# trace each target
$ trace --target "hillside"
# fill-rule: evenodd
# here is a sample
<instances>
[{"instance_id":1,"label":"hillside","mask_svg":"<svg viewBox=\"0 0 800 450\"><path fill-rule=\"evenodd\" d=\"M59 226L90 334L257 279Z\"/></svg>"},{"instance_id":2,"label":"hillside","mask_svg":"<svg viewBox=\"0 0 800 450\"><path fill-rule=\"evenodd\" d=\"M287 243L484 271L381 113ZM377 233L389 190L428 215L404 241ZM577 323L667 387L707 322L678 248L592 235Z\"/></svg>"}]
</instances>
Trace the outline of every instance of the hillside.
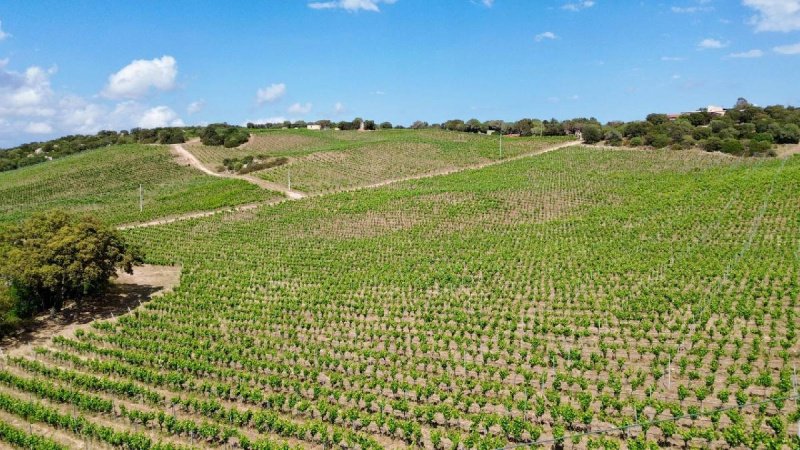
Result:
<instances>
[{"instance_id":1,"label":"hillside","mask_svg":"<svg viewBox=\"0 0 800 450\"><path fill-rule=\"evenodd\" d=\"M221 179L206 176L192 168L178 165L167 146L129 144L101 148L68 156L41 164L0 173L0 224L18 220L38 211L54 209L91 213L112 224L143 221L193 211L213 209L280 198L278 194L263 190L244 181ZM142 186L143 207L141 213L139 206L139 185Z\"/></svg>"},{"instance_id":2,"label":"hillside","mask_svg":"<svg viewBox=\"0 0 800 450\"><path fill-rule=\"evenodd\" d=\"M576 146L477 169L350 192L333 193L239 212L125 231L125 236L143 248L150 263L183 266L178 288L115 320L100 320L72 337L58 337L29 356L10 359L0 374L0 420L29 418L57 444L89 438L112 445L223 448L232 443L245 448L327 447L406 448L488 448L567 436L587 448L639 439L660 446L798 445L788 439L799 416L790 379L799 358L796 328L800 297L800 158L748 159L692 151L603 149ZM496 141L472 135L435 147L442 134L423 134L436 157L418 167L407 159L417 143L364 142L337 150L351 166L313 160L326 152L325 134L284 149L300 185L312 192L369 183L387 173L411 174L493 159ZM205 209L217 186L235 186L242 202L250 187L176 167L170 178L187 180ZM97 162L86 152L85 160L63 159L74 179L97 180ZM76 203L97 193L83 182L65 199L52 193L53 203ZM533 138L508 145L509 156L545 147ZM99 210L121 222L132 218L105 201ZM162 147L136 148L163 163L168 156ZM375 162L371 148L387 156L386 170L369 171ZM649 425L584 437L584 432L625 426L632 423ZM211 149L192 148L209 165L220 157ZM26 202L35 197L3 184L6 194ZM105 179L121 199L128 184ZM41 206L15 203L17 216ZM22 169L15 186L34 185ZM354 167L350 178L341 178L339 167ZM154 165L160 179L167 164ZM397 135L363 135L388 140ZM163 189L188 190L173 183ZM131 153L117 149L120 161ZM464 147L463 160L452 156Z\"/></svg>"},{"instance_id":3,"label":"hillside","mask_svg":"<svg viewBox=\"0 0 800 450\"><path fill-rule=\"evenodd\" d=\"M185 146L210 167L219 167L225 158L241 159L248 156L268 158L287 157L288 163L256 172L252 174L273 183L287 184L291 176L292 188L309 193L319 193L371 185L389 180L457 169L532 152L560 143L572 141L572 137L559 136L547 137L505 138L501 156L499 135L494 136L429 129L415 130L379 130L361 133L352 131L333 131L281 130L256 130L248 143L238 148L230 149L221 146L211 147L197 143Z\"/></svg>"}]
</instances>

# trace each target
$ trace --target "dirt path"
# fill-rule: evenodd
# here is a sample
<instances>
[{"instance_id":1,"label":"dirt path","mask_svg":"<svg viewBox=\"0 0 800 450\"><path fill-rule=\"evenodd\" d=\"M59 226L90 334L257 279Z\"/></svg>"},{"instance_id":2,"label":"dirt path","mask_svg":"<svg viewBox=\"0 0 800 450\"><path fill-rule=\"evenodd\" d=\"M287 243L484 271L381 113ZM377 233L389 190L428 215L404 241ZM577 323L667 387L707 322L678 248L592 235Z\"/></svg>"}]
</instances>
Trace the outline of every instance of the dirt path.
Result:
<instances>
[{"instance_id":1,"label":"dirt path","mask_svg":"<svg viewBox=\"0 0 800 450\"><path fill-rule=\"evenodd\" d=\"M216 173L201 164L197 158L179 144L172 145L179 158L179 162L191 164L203 172L213 176L245 179L260 185L266 189L271 189L266 184L277 186L288 198L277 201L247 204L236 207L190 213L144 222L120 225L116 228L121 230L156 226L191 219L211 216L222 213L245 211L255 209L261 206L275 205L287 200L298 200L306 198L311 198L343 192L350 192L359 190L376 188L405 181L429 178L446 175L469 170L475 170L543 154L572 146L581 145L580 141L570 141L530 152L499 160L494 160L462 167L450 168L399 178L380 181L376 183L317 193L308 194L297 191L289 191L285 186L259 179L255 177ZM251 181L250 178L257 180L259 182Z\"/></svg>"},{"instance_id":2,"label":"dirt path","mask_svg":"<svg viewBox=\"0 0 800 450\"><path fill-rule=\"evenodd\" d=\"M121 273L106 293L95 299L88 299L80 305L76 303L69 303L60 311L52 315L48 312L41 313L33 319L30 325L0 341L0 355L21 356L29 354L38 346L46 344L55 336L73 337L77 329L88 327L93 320L118 316L129 312L139 306L142 302L170 291L179 283L181 267L144 265L135 268L133 275Z\"/></svg>"},{"instance_id":3,"label":"dirt path","mask_svg":"<svg viewBox=\"0 0 800 450\"><path fill-rule=\"evenodd\" d=\"M292 190L287 187L280 184L261 179L252 175L241 175L224 172L217 172L203 165L197 157L189 151L181 144L173 144L171 147L174 155L175 155L179 164L188 164L208 175L223 178L240 179L256 185L264 189L283 193L287 197L291 199L298 199L306 197L306 193L300 191Z\"/></svg>"}]
</instances>

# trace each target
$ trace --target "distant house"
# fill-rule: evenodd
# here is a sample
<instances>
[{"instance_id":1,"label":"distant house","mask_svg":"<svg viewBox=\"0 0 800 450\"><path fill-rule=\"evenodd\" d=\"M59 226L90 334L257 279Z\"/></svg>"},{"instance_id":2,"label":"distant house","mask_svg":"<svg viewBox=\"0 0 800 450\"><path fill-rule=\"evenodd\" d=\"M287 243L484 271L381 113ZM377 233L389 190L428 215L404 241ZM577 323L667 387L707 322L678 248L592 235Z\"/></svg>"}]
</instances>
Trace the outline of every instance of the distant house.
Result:
<instances>
[{"instance_id":1,"label":"distant house","mask_svg":"<svg viewBox=\"0 0 800 450\"><path fill-rule=\"evenodd\" d=\"M308 130L321 130L322 128L322 126L318 124L308 124L307 127Z\"/></svg>"},{"instance_id":2,"label":"distant house","mask_svg":"<svg viewBox=\"0 0 800 450\"><path fill-rule=\"evenodd\" d=\"M683 116L684 116L699 112L705 112L711 115L719 117L726 115L727 109L719 106L710 105L706 108L702 108L694 111L683 112L679 113L673 113L667 114L668 120L673 121Z\"/></svg>"},{"instance_id":3,"label":"distant house","mask_svg":"<svg viewBox=\"0 0 800 450\"><path fill-rule=\"evenodd\" d=\"M486 133L486 135L491 135L495 134L495 130L487 130Z\"/></svg>"}]
</instances>

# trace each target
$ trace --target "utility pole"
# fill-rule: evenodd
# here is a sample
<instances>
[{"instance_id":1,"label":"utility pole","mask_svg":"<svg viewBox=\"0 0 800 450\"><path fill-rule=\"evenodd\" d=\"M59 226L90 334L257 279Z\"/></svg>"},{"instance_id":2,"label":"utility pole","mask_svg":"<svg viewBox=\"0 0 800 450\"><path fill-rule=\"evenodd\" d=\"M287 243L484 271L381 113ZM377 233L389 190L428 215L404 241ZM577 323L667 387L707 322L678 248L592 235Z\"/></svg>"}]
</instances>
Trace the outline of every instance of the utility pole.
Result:
<instances>
[{"instance_id":1,"label":"utility pole","mask_svg":"<svg viewBox=\"0 0 800 450\"><path fill-rule=\"evenodd\" d=\"M499 132L500 136L500 149L499 147L500 153L500 159L503 159L503 134L502 125L501 123Z\"/></svg>"},{"instance_id":2,"label":"utility pole","mask_svg":"<svg viewBox=\"0 0 800 450\"><path fill-rule=\"evenodd\" d=\"M142 184L140 184L139 189L139 204L140 214L143 210L143 189Z\"/></svg>"}]
</instances>

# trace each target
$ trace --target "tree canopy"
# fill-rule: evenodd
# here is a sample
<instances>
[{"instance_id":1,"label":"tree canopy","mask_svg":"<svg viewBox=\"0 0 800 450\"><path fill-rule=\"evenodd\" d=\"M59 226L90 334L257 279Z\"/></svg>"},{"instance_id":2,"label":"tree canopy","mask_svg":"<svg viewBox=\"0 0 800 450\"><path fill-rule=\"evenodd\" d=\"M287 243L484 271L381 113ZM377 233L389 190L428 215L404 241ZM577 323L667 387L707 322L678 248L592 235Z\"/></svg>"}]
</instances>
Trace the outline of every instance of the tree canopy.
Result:
<instances>
[{"instance_id":1,"label":"tree canopy","mask_svg":"<svg viewBox=\"0 0 800 450\"><path fill-rule=\"evenodd\" d=\"M142 260L138 250L126 244L116 231L87 216L80 217L59 211L37 214L25 221L0 232L0 279L16 301L14 307L19 316L26 316L49 308L60 309L68 299L79 300L86 296L97 293L106 287L110 279L116 276L118 269L131 274L134 266L140 264Z\"/></svg>"}]
</instances>

